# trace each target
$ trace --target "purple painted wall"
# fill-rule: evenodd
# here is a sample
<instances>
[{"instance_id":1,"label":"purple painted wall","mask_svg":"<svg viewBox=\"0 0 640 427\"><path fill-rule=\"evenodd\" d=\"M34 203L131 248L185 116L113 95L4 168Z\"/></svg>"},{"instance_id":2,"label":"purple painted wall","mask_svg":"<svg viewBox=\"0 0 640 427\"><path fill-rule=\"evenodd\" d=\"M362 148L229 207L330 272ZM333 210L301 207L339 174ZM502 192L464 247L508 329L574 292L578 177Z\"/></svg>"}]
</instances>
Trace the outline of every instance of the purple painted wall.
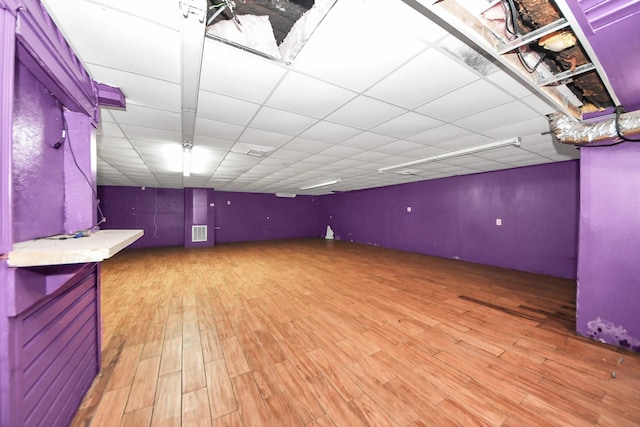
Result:
<instances>
[{"instance_id":1,"label":"purple painted wall","mask_svg":"<svg viewBox=\"0 0 640 427\"><path fill-rule=\"evenodd\" d=\"M640 163L640 143L625 143L616 147L581 149L581 198L580 221L580 244L578 270L577 329L580 334L640 352L640 175L638 167Z\"/></svg>"},{"instance_id":2,"label":"purple painted wall","mask_svg":"<svg viewBox=\"0 0 640 427\"><path fill-rule=\"evenodd\" d=\"M184 221L184 235L185 247L201 247L214 245L214 190L205 188L185 188L184 193L185 212ZM207 225L207 240L203 242L192 242L192 225Z\"/></svg>"},{"instance_id":3,"label":"purple painted wall","mask_svg":"<svg viewBox=\"0 0 640 427\"><path fill-rule=\"evenodd\" d=\"M81 113L72 112L68 110L64 112L67 131L67 138L63 146L65 154L64 171L65 196L64 227L65 232L72 233L79 230L90 229L97 223L94 198L95 186L95 166L96 160L94 131L91 125L92 118Z\"/></svg>"},{"instance_id":4,"label":"purple painted wall","mask_svg":"<svg viewBox=\"0 0 640 427\"><path fill-rule=\"evenodd\" d=\"M216 243L269 240L310 237L315 237L320 235L317 228L319 201L317 197L305 196L298 196L294 198L281 198L272 194L254 193L215 192L215 217L216 224L215 237Z\"/></svg>"},{"instance_id":5,"label":"purple painted wall","mask_svg":"<svg viewBox=\"0 0 640 427\"><path fill-rule=\"evenodd\" d=\"M279 198L272 194L253 193L216 192L212 189L163 189L111 186L98 186L98 193L102 210L108 221L101 228L145 229L145 235L130 247L189 246L211 246L215 243L270 240L319 236L318 229L319 198L307 196L299 196L295 198ZM190 243L192 225L209 225L208 241L202 244Z\"/></svg>"},{"instance_id":6,"label":"purple painted wall","mask_svg":"<svg viewBox=\"0 0 640 427\"><path fill-rule=\"evenodd\" d=\"M104 229L144 229L144 236L131 245L132 248L170 246L183 246L185 242L184 237L185 200L184 191L180 189L147 188L144 190L138 187L98 186L98 195L102 211L108 221L100 226Z\"/></svg>"},{"instance_id":7,"label":"purple painted wall","mask_svg":"<svg viewBox=\"0 0 640 427\"><path fill-rule=\"evenodd\" d=\"M65 150L64 145L57 149L53 147L62 137L62 110L60 104L46 89L23 65L19 64L17 68L14 101L13 136L13 165L12 169L13 201L13 237L15 242L23 241L38 237L64 232L64 210L65 188L64 176L65 162Z\"/></svg>"},{"instance_id":8,"label":"purple painted wall","mask_svg":"<svg viewBox=\"0 0 640 427\"><path fill-rule=\"evenodd\" d=\"M322 198L320 229L324 234L327 224L331 226L337 239L358 242L409 251L567 278L575 278L577 253L578 183L578 162L571 161L441 179L326 196ZM502 225L496 226L496 219L501 219Z\"/></svg>"}]
</instances>

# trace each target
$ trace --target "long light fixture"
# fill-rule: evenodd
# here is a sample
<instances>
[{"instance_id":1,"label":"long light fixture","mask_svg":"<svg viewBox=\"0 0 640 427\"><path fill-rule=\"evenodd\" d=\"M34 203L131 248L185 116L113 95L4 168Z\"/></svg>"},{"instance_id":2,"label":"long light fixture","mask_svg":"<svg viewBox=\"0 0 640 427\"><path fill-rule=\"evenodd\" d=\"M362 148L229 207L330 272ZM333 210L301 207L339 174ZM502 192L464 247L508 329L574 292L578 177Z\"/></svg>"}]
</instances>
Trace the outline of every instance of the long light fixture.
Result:
<instances>
[{"instance_id":1,"label":"long light fixture","mask_svg":"<svg viewBox=\"0 0 640 427\"><path fill-rule=\"evenodd\" d=\"M316 184L300 187L301 190L307 190L336 184L340 182L342 180L338 179L333 179L335 180L332 180Z\"/></svg>"},{"instance_id":2,"label":"long light fixture","mask_svg":"<svg viewBox=\"0 0 640 427\"><path fill-rule=\"evenodd\" d=\"M182 154L183 166L183 177L189 177L191 173L192 153L192 144L183 143L183 148Z\"/></svg>"},{"instance_id":3,"label":"long light fixture","mask_svg":"<svg viewBox=\"0 0 640 427\"><path fill-rule=\"evenodd\" d=\"M180 10L183 16L181 34L182 38L181 55L181 116L183 155L183 176L189 176L191 167L191 153L194 138L201 70L204 45L205 24L207 9L207 0L179 0Z\"/></svg>"},{"instance_id":4,"label":"long light fixture","mask_svg":"<svg viewBox=\"0 0 640 427\"><path fill-rule=\"evenodd\" d=\"M428 163L439 161L452 158L476 153L499 148L509 146L515 146L517 147L521 145L521 141L519 137L506 140L458 150L440 154L417 160L391 166L389 166L378 169L378 173L382 174L385 172L394 170L407 168L418 165Z\"/></svg>"}]
</instances>

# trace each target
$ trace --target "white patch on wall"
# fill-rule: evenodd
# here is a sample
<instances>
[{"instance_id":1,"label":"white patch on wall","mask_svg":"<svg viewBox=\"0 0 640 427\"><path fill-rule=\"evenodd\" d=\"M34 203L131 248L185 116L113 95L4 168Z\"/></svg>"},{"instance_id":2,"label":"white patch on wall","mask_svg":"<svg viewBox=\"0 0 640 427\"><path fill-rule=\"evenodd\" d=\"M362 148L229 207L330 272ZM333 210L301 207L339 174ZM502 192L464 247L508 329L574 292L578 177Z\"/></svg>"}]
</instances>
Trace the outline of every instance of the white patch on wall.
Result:
<instances>
[{"instance_id":1,"label":"white patch on wall","mask_svg":"<svg viewBox=\"0 0 640 427\"><path fill-rule=\"evenodd\" d=\"M619 326L607 320L598 317L597 319L589 321L587 325L590 337L604 343L607 343L636 351L640 351L640 340L634 337L630 336L627 330L623 326Z\"/></svg>"},{"instance_id":2,"label":"white patch on wall","mask_svg":"<svg viewBox=\"0 0 640 427\"><path fill-rule=\"evenodd\" d=\"M193 225L192 228L192 242L206 242L207 240L207 225Z\"/></svg>"},{"instance_id":3,"label":"white patch on wall","mask_svg":"<svg viewBox=\"0 0 640 427\"><path fill-rule=\"evenodd\" d=\"M334 232L330 226L328 224L325 236L325 239L329 240L333 240L334 238Z\"/></svg>"}]
</instances>

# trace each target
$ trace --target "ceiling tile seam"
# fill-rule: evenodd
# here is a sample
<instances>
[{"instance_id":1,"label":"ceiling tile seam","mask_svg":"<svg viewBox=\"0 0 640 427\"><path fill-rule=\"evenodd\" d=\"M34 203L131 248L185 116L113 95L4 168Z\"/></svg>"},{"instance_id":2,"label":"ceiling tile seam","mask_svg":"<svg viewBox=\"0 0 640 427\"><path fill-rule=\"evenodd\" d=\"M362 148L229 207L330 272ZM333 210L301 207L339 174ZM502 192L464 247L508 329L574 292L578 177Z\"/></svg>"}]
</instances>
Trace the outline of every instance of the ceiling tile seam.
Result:
<instances>
[{"instance_id":1,"label":"ceiling tile seam","mask_svg":"<svg viewBox=\"0 0 640 427\"><path fill-rule=\"evenodd\" d=\"M170 27L162 23L156 21L152 19L148 16L141 16L137 14L125 11L117 7L107 4L101 2L97 2L92 0L84 0L88 3L96 6L103 9L108 9L115 12L138 19L144 21L146 21L158 26L171 30L175 31L179 33L179 28ZM181 12L176 7L176 16Z\"/></svg>"},{"instance_id":2,"label":"ceiling tile seam","mask_svg":"<svg viewBox=\"0 0 640 427\"><path fill-rule=\"evenodd\" d=\"M180 86L180 81L174 81L150 75L132 71L120 68L98 63L94 61L86 61L86 67L93 80L97 80L93 78L91 70L91 66L96 66L111 70L120 72L134 75L140 77L147 78L159 81L166 83L175 84ZM109 84L109 82L100 82L102 83Z\"/></svg>"}]
</instances>

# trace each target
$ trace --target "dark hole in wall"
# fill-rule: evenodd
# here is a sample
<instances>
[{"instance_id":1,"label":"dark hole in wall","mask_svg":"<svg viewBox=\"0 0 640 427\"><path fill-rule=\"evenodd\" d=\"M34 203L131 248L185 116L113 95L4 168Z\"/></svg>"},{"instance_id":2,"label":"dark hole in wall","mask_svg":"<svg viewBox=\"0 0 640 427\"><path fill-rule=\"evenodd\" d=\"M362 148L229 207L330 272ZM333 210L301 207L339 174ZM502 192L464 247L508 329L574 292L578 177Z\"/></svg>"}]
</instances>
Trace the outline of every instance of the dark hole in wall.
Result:
<instances>
[{"instance_id":1,"label":"dark hole in wall","mask_svg":"<svg viewBox=\"0 0 640 427\"><path fill-rule=\"evenodd\" d=\"M237 0L235 3L234 13L237 15L245 15L268 16L273 28L274 35L278 45L280 45L295 23L302 15L314 5L314 0ZM222 20L232 19L232 15L227 8L210 23L210 26ZM208 0L208 6L214 6L225 3L221 0ZM208 11L208 18L214 14L217 9L210 7Z\"/></svg>"}]
</instances>

